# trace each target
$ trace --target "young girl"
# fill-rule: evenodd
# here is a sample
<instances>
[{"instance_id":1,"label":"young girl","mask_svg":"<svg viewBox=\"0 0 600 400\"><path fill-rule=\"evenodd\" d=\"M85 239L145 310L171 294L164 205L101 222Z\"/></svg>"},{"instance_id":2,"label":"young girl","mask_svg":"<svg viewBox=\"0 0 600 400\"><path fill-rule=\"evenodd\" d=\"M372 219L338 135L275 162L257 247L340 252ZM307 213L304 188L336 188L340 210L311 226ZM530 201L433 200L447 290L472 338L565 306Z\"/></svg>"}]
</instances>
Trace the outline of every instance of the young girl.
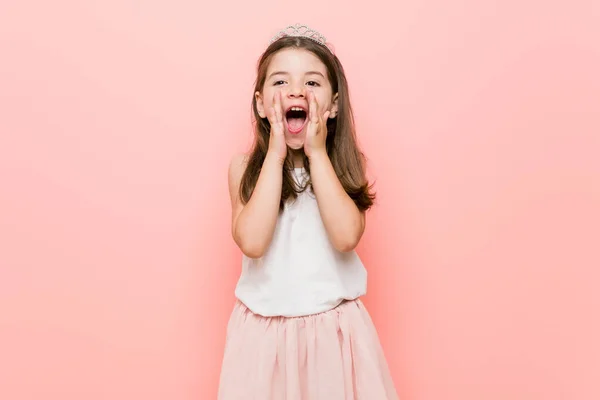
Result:
<instances>
[{"instance_id":1,"label":"young girl","mask_svg":"<svg viewBox=\"0 0 600 400\"><path fill-rule=\"evenodd\" d=\"M363 156L357 147L347 82L341 63L327 45L323 36L305 26L297 25L282 30L271 42L259 61L253 106L256 122L254 146L250 154L233 157L229 171L229 184L232 207L232 235L243 254L242 272L235 292L237 299L227 330L227 340L220 380L219 400L380 400L398 399L374 326L367 311L359 298L366 293L366 271L355 250L365 228L365 212L371 207L374 197L366 180Z\"/></svg>"}]
</instances>

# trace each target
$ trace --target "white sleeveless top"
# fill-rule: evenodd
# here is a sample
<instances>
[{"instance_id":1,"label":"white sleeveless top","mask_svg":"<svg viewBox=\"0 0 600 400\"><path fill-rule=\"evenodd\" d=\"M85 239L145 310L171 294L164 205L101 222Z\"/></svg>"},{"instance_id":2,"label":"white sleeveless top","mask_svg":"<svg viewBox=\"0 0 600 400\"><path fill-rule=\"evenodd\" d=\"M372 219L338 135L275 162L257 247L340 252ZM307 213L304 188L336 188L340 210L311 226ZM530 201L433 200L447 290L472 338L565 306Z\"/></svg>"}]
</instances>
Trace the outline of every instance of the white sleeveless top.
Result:
<instances>
[{"instance_id":1,"label":"white sleeveless top","mask_svg":"<svg viewBox=\"0 0 600 400\"><path fill-rule=\"evenodd\" d=\"M366 294L367 272L355 251L344 253L337 251L330 242L322 221L314 193L309 188L298 195L297 199L286 204L277 221L272 241L266 253L260 259L252 259L243 255L241 274L235 292L236 297L255 314L269 317L274 316L297 317L323 312L334 308L344 300L352 300ZM295 168L294 175L299 183L303 184L306 176L304 168Z\"/></svg>"}]
</instances>

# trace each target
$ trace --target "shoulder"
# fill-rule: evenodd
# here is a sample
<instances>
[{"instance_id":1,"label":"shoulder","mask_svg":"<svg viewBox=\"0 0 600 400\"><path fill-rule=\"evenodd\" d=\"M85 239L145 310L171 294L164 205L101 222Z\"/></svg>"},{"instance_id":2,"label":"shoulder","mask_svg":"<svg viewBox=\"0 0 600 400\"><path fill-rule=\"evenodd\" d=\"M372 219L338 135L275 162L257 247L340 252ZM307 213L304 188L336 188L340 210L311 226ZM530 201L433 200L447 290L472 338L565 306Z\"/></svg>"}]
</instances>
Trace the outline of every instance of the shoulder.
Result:
<instances>
[{"instance_id":1,"label":"shoulder","mask_svg":"<svg viewBox=\"0 0 600 400\"><path fill-rule=\"evenodd\" d=\"M237 188L240 184L248 162L248 155L243 153L233 155L230 161L228 171L228 179L231 191L235 189L237 193Z\"/></svg>"},{"instance_id":2,"label":"shoulder","mask_svg":"<svg viewBox=\"0 0 600 400\"><path fill-rule=\"evenodd\" d=\"M248 154L244 153L237 153L232 156L232 157L230 161L230 166L233 165L244 165L248 162L249 156Z\"/></svg>"},{"instance_id":3,"label":"shoulder","mask_svg":"<svg viewBox=\"0 0 600 400\"><path fill-rule=\"evenodd\" d=\"M248 161L248 155L244 153L237 153L239 154L234 154L230 161L229 166L229 170L228 168L230 178L233 177L238 176L241 178L246 168Z\"/></svg>"}]
</instances>

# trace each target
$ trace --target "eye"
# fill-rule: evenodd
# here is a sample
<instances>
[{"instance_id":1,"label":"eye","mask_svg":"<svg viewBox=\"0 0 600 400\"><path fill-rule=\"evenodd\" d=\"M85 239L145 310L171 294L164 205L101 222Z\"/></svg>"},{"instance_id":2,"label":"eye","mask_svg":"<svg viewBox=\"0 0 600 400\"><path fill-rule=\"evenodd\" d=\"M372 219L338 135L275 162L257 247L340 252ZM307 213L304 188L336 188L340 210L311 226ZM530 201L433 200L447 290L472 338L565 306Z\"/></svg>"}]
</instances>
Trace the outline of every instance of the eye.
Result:
<instances>
[{"instance_id":1,"label":"eye","mask_svg":"<svg viewBox=\"0 0 600 400\"><path fill-rule=\"evenodd\" d=\"M275 81L274 84L275 86L280 85L284 83L286 83L282 80L277 80L279 81Z\"/></svg>"},{"instance_id":2,"label":"eye","mask_svg":"<svg viewBox=\"0 0 600 400\"><path fill-rule=\"evenodd\" d=\"M306 83L310 86L320 86L318 82L314 81L310 81Z\"/></svg>"}]
</instances>

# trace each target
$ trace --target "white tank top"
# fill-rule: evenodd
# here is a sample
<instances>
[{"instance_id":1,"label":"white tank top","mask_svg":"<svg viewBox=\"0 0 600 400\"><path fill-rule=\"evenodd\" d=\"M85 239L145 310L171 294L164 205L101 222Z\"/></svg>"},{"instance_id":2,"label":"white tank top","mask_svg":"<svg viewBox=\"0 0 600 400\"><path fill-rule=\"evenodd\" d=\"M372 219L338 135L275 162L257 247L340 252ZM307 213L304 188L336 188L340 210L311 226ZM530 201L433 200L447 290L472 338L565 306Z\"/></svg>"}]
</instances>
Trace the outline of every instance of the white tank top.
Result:
<instances>
[{"instance_id":1,"label":"white tank top","mask_svg":"<svg viewBox=\"0 0 600 400\"><path fill-rule=\"evenodd\" d=\"M288 202L278 217L272 242L262 258L252 259L243 254L241 274L235 292L236 297L255 314L269 317L274 316L297 317L323 312L334 308L344 300L352 300L366 294L367 272L355 251L343 253L336 250L330 242L323 224L315 196L310 189L305 189L296 200ZM294 168L294 176L302 186L306 177L304 168Z\"/></svg>"}]
</instances>

